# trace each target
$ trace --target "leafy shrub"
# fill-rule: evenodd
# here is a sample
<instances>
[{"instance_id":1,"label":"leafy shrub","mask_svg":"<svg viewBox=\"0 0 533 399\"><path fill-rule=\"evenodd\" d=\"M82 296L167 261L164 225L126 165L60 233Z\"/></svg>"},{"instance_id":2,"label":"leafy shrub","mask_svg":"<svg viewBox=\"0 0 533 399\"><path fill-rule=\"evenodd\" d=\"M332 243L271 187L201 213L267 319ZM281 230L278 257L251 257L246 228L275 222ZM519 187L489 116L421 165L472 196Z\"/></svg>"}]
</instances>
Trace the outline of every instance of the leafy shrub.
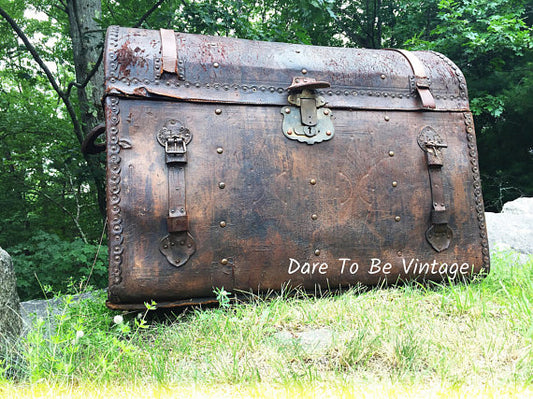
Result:
<instances>
[{"instance_id":1,"label":"leafy shrub","mask_svg":"<svg viewBox=\"0 0 533 399\"><path fill-rule=\"evenodd\" d=\"M85 244L80 238L73 241L63 241L59 236L41 231L37 231L31 239L8 249L12 257L17 277L17 288L22 301L41 297L49 291L58 292L65 292L74 284L85 284L90 282L92 286L99 288L106 286L107 280L107 247L93 244Z\"/></svg>"}]
</instances>

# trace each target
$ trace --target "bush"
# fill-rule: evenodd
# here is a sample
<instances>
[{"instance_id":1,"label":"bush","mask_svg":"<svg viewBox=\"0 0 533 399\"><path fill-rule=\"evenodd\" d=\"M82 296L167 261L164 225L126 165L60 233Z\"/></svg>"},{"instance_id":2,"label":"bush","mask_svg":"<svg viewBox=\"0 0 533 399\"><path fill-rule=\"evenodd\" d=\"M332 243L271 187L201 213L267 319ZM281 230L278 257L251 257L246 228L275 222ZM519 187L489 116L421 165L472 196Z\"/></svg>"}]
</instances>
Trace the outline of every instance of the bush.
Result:
<instances>
[{"instance_id":1,"label":"bush","mask_svg":"<svg viewBox=\"0 0 533 399\"><path fill-rule=\"evenodd\" d=\"M54 234L38 231L31 239L8 249L12 257L17 277L17 284L19 295L22 300L41 298L49 291L58 292L65 292L74 284L87 284L89 279L92 286L99 288L106 286L107 282L107 247L93 244L85 244L80 238L70 242L64 241Z\"/></svg>"}]
</instances>

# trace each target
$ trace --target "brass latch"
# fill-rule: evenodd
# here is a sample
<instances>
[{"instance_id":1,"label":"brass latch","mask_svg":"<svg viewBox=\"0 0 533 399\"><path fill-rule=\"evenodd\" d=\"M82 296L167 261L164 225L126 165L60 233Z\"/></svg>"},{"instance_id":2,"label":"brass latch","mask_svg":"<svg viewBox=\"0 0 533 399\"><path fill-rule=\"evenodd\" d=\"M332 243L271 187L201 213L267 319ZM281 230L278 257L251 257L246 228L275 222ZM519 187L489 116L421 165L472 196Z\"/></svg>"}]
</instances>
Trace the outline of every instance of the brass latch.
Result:
<instances>
[{"instance_id":1,"label":"brass latch","mask_svg":"<svg viewBox=\"0 0 533 399\"><path fill-rule=\"evenodd\" d=\"M311 78L295 77L292 83L288 88L289 92L288 101L290 105L282 108L283 122L282 129L285 136L290 139L309 144L317 143L331 139L334 134L334 127L331 119L332 113L330 109L325 107L326 102L324 98L317 93L315 89L330 87L329 83Z\"/></svg>"}]
</instances>

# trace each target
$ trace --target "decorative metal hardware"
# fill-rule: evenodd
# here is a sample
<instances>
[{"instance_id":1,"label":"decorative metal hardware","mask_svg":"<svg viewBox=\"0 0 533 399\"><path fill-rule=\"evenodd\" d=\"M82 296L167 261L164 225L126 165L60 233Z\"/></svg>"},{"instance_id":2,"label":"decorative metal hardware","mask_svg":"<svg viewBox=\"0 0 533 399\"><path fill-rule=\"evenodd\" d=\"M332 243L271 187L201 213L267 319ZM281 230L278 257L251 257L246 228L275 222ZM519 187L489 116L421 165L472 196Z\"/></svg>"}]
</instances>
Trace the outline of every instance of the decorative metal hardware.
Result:
<instances>
[{"instance_id":1,"label":"decorative metal hardware","mask_svg":"<svg viewBox=\"0 0 533 399\"><path fill-rule=\"evenodd\" d=\"M426 154L431 190L432 209L431 214L431 225L426 232L426 238L430 245L438 252L442 252L448 248L453 237L453 232L448 225L448 211L445 206L444 189L442 181L442 174L443 158L442 149L447 147L445 139L429 126L425 126L418 136L417 142L420 147Z\"/></svg>"},{"instance_id":2,"label":"decorative metal hardware","mask_svg":"<svg viewBox=\"0 0 533 399\"><path fill-rule=\"evenodd\" d=\"M187 145L192 141L192 134L181 122L175 119L170 119L164 125L157 134L157 140L161 146L165 147L165 161L168 167L168 202L169 210L167 220L167 227L169 234L162 239L160 245L160 251L172 265L178 267L187 262L191 255L195 252L196 246L193 238L188 232L188 216L186 212L185 197L185 166L187 162Z\"/></svg>"},{"instance_id":3,"label":"decorative metal hardware","mask_svg":"<svg viewBox=\"0 0 533 399\"><path fill-rule=\"evenodd\" d=\"M282 130L285 136L290 139L311 144L329 140L334 136L334 128L331 118L332 113L330 109L323 107L326 103L325 99L316 93L316 89L330 86L328 82L318 81L312 78L294 77L291 85L288 89L291 93L288 97L288 102L293 106L284 106L281 111L283 118Z\"/></svg>"},{"instance_id":4,"label":"decorative metal hardware","mask_svg":"<svg viewBox=\"0 0 533 399\"><path fill-rule=\"evenodd\" d=\"M165 147L166 163L186 163L187 161L186 153L187 153L186 145L189 144L192 139L192 135L188 129L184 127L180 121L172 119L165 123L162 129L158 132L157 137L159 144Z\"/></svg>"},{"instance_id":5,"label":"decorative metal hardware","mask_svg":"<svg viewBox=\"0 0 533 399\"><path fill-rule=\"evenodd\" d=\"M192 236L186 231L178 233L171 233L163 238L160 243L160 251L167 259L169 263L176 267L183 266L196 251L196 245Z\"/></svg>"}]
</instances>

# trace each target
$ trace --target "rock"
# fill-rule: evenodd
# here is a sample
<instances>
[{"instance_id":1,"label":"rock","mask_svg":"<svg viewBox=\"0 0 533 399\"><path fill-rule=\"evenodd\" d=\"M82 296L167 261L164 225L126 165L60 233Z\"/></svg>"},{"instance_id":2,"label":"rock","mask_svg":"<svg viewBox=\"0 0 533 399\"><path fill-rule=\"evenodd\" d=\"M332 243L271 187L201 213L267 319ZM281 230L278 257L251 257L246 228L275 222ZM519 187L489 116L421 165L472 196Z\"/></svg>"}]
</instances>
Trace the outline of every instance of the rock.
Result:
<instances>
[{"instance_id":1,"label":"rock","mask_svg":"<svg viewBox=\"0 0 533 399\"><path fill-rule=\"evenodd\" d=\"M490 250L511 250L518 253L519 262L527 262L533 254L533 198L522 197L516 200L509 202L504 205L501 213L497 213L485 212L489 242Z\"/></svg>"},{"instance_id":2,"label":"rock","mask_svg":"<svg viewBox=\"0 0 533 399\"><path fill-rule=\"evenodd\" d=\"M524 215L528 215L533 216L533 198L526 197L522 197L515 200L505 203L502 209L502 213L507 214Z\"/></svg>"},{"instance_id":3,"label":"rock","mask_svg":"<svg viewBox=\"0 0 533 399\"><path fill-rule=\"evenodd\" d=\"M23 333L26 334L32 327L35 320L43 319L47 324L48 330L53 331L55 323L55 316L65 312L65 307L66 303L63 296L46 300L31 300L20 303L20 312L24 327ZM74 295L69 300L68 304L73 305L84 300L98 298L104 290L96 290Z\"/></svg>"},{"instance_id":4,"label":"rock","mask_svg":"<svg viewBox=\"0 0 533 399\"><path fill-rule=\"evenodd\" d=\"M7 252L0 248L0 338L16 338L21 334L22 320L20 314L20 304L16 286L16 278L11 258Z\"/></svg>"}]
</instances>

